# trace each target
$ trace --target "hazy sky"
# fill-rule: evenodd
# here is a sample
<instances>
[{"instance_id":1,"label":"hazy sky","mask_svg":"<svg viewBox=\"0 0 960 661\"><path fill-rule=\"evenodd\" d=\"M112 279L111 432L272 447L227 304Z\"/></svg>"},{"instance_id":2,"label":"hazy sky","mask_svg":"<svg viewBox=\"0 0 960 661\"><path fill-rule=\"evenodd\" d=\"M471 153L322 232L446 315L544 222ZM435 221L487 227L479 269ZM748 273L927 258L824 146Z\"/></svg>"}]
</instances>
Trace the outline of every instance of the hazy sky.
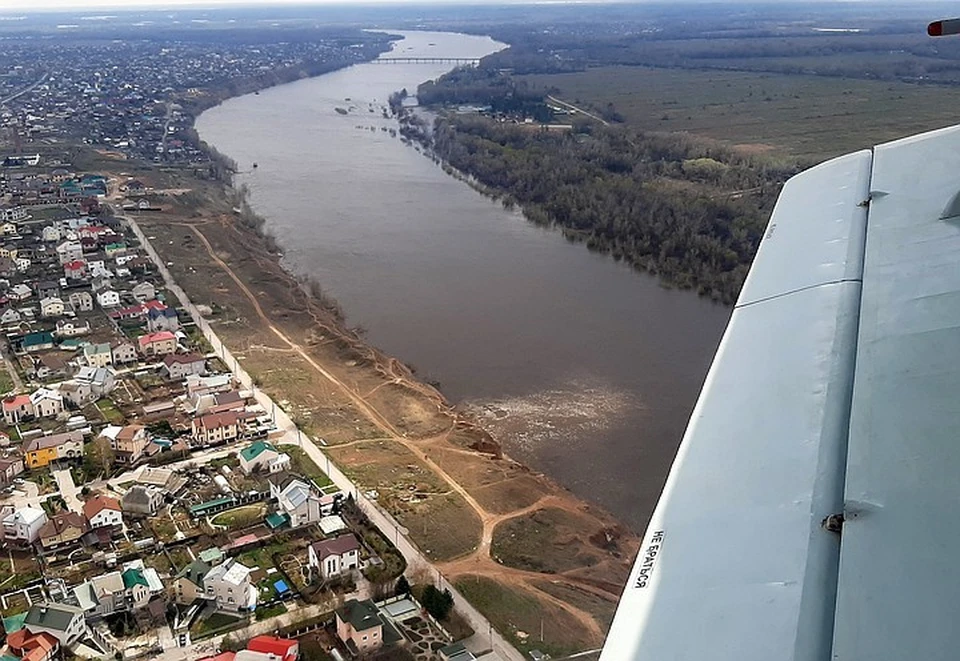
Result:
<instances>
[{"instance_id":1,"label":"hazy sky","mask_svg":"<svg viewBox=\"0 0 960 661\"><path fill-rule=\"evenodd\" d=\"M125 8L148 7L164 8L169 7L196 7L201 8L219 5L233 5L246 4L261 5L276 4L280 5L303 4L321 4L316 0L284 0L274 3L262 0L0 0L0 12L19 11L86 9L110 8L119 9ZM337 1L341 2L345 0L328 0L328 2Z\"/></svg>"}]
</instances>

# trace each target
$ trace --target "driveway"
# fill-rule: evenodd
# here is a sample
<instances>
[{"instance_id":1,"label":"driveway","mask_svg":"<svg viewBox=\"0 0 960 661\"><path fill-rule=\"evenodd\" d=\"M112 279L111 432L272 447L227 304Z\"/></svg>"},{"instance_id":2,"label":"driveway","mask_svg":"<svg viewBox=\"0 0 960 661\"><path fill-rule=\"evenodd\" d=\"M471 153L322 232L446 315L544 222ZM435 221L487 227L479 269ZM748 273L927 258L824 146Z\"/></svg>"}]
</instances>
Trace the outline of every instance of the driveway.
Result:
<instances>
[{"instance_id":1,"label":"driveway","mask_svg":"<svg viewBox=\"0 0 960 661\"><path fill-rule=\"evenodd\" d=\"M61 496L64 500L68 509L77 513L82 513L82 503L78 497L78 489L73 479L72 474L68 467L63 469L53 470L52 474L57 484Z\"/></svg>"}]
</instances>

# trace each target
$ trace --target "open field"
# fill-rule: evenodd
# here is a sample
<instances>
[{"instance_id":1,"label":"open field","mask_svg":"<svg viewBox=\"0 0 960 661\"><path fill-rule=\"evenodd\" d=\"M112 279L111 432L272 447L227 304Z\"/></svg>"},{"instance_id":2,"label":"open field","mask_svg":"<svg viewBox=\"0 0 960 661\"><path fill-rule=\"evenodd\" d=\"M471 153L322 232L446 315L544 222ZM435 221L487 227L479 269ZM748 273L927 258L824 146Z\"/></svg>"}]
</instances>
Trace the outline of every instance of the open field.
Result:
<instances>
[{"instance_id":1,"label":"open field","mask_svg":"<svg viewBox=\"0 0 960 661\"><path fill-rule=\"evenodd\" d=\"M601 531L597 526L590 528L591 518L568 511L552 508L543 508L508 520L498 525L494 532L491 553L498 562L511 567L553 574L595 565L602 560L602 552L594 553L588 539Z\"/></svg>"},{"instance_id":2,"label":"open field","mask_svg":"<svg viewBox=\"0 0 960 661\"><path fill-rule=\"evenodd\" d=\"M479 575L523 596L535 612L550 612L552 622L567 622L571 626L547 627L545 642L535 647L574 651L598 645L606 628L590 611L532 586L529 581L548 578L590 591L604 601L614 603L639 542L604 512L590 509L548 480L501 457L499 445L461 413L453 409L435 389L416 380L402 363L380 353L343 328L331 311L282 269L271 241L260 236L232 211L232 204L215 183L191 180L183 172L139 171L137 177L157 188L194 188L189 192L165 199L162 212L142 212L136 219L195 303L210 308L209 321L259 386L287 409L309 437L326 442L329 455L364 491L377 490L379 503L409 530L409 536L452 582L464 574ZM588 531L619 530L615 544L603 550L584 538L573 541L591 561L558 577L505 566L490 558L490 543L497 524L546 505L573 513ZM128 163L99 168L117 174Z\"/></svg>"},{"instance_id":3,"label":"open field","mask_svg":"<svg viewBox=\"0 0 960 661\"><path fill-rule=\"evenodd\" d=\"M598 110L611 103L625 121L650 131L685 131L760 150L813 160L820 160L911 134L960 122L960 88L820 76L733 71L632 67L602 67L576 73L523 76L531 85L556 89L557 98Z\"/></svg>"},{"instance_id":4,"label":"open field","mask_svg":"<svg viewBox=\"0 0 960 661\"><path fill-rule=\"evenodd\" d=\"M598 639L582 623L563 610L549 603L545 604L525 590L511 587L488 577L465 575L455 581L456 588L491 620L494 626L520 650L526 652L537 649L555 656L561 656L579 650L586 638L594 648L603 642Z\"/></svg>"}]
</instances>

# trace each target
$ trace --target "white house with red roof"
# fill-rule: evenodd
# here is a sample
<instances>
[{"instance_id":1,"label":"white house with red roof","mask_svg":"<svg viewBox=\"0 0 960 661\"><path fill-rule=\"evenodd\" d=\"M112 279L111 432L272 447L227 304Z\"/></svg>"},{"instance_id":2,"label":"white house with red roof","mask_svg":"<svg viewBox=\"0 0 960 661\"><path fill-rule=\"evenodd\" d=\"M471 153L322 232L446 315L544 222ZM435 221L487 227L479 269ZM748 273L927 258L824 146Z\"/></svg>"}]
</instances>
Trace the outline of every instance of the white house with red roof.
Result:
<instances>
[{"instance_id":1,"label":"white house with red roof","mask_svg":"<svg viewBox=\"0 0 960 661\"><path fill-rule=\"evenodd\" d=\"M120 502L116 499L108 496L100 495L96 495L85 502L83 506L83 513L90 524L91 529L107 527L122 527L123 523L122 512Z\"/></svg>"},{"instance_id":2,"label":"white house with red roof","mask_svg":"<svg viewBox=\"0 0 960 661\"><path fill-rule=\"evenodd\" d=\"M88 271L86 262L82 260L73 260L63 265L65 277L69 279L82 279L86 277Z\"/></svg>"},{"instance_id":3,"label":"white house with red roof","mask_svg":"<svg viewBox=\"0 0 960 661\"><path fill-rule=\"evenodd\" d=\"M35 410L32 401L28 395L22 394L8 397L3 400L2 405L4 419L7 425L13 425L18 424L26 418L35 416Z\"/></svg>"}]
</instances>

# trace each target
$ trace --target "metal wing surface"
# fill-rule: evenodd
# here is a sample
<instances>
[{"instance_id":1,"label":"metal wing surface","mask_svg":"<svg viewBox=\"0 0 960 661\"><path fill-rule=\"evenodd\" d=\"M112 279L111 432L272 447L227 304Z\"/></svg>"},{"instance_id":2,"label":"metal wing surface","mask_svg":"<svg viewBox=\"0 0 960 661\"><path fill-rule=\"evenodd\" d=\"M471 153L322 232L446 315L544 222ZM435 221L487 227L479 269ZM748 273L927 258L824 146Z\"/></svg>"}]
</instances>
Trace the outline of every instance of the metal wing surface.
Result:
<instances>
[{"instance_id":1,"label":"metal wing surface","mask_svg":"<svg viewBox=\"0 0 960 661\"><path fill-rule=\"evenodd\" d=\"M760 661L954 659L960 652L960 629L951 623L960 585L960 571L954 557L960 549L960 259L960 126L890 143L828 161L791 179L784 187L709 372L627 584L600 660ZM825 529L824 520L843 515L842 534Z\"/></svg>"}]
</instances>

